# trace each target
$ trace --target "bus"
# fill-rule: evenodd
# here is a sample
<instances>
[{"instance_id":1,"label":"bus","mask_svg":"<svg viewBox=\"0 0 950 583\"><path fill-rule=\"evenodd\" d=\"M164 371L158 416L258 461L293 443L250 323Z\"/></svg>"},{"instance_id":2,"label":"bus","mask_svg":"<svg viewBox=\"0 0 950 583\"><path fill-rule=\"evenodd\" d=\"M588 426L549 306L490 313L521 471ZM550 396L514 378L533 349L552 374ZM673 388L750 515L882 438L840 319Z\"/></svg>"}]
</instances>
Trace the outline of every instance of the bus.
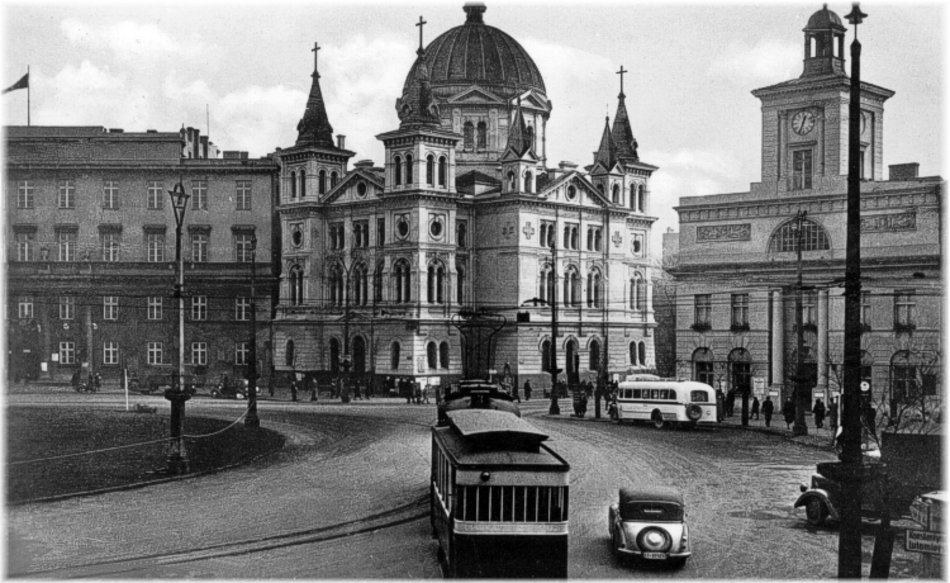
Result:
<instances>
[{"instance_id":1,"label":"bus","mask_svg":"<svg viewBox=\"0 0 950 583\"><path fill-rule=\"evenodd\" d=\"M716 393L712 387L703 383L692 381L626 381L619 383L614 406L611 410L611 415L617 423L627 420L651 422L658 429L668 425L691 427L701 424L714 424L718 422Z\"/></svg>"},{"instance_id":2,"label":"bus","mask_svg":"<svg viewBox=\"0 0 950 583\"><path fill-rule=\"evenodd\" d=\"M438 541L438 560L446 578L567 578L568 569L569 463L543 443L548 437L523 419L509 412L487 409L459 409L446 412L448 424L432 426L430 498L430 519L433 535Z\"/></svg>"}]
</instances>

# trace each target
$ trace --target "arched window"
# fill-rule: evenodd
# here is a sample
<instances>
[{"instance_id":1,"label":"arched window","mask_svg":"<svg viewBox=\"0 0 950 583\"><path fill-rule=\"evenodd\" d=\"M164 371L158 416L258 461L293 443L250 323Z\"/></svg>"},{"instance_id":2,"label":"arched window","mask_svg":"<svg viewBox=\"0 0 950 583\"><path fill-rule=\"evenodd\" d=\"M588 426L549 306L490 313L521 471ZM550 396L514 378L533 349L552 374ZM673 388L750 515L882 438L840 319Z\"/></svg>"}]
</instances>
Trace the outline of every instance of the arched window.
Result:
<instances>
[{"instance_id":1,"label":"arched window","mask_svg":"<svg viewBox=\"0 0 950 583\"><path fill-rule=\"evenodd\" d=\"M429 264L427 272L427 299L428 303L444 304L444 285L445 271L444 266L439 263Z\"/></svg>"},{"instance_id":2,"label":"arched window","mask_svg":"<svg viewBox=\"0 0 950 583\"><path fill-rule=\"evenodd\" d=\"M807 219L802 220L802 230L799 238L798 218L784 222L772 236L769 245L769 252L796 252L800 239L802 251L829 250L829 239L824 229L816 223Z\"/></svg>"},{"instance_id":3,"label":"arched window","mask_svg":"<svg viewBox=\"0 0 950 583\"><path fill-rule=\"evenodd\" d=\"M480 121L477 126L477 143L476 145L479 150L484 150L487 146L487 127L485 121Z\"/></svg>"},{"instance_id":4,"label":"arched window","mask_svg":"<svg viewBox=\"0 0 950 583\"><path fill-rule=\"evenodd\" d=\"M406 173L405 171L406 178L406 184L411 185L413 181L413 158L411 154L406 154Z\"/></svg>"},{"instance_id":5,"label":"arched window","mask_svg":"<svg viewBox=\"0 0 950 583\"><path fill-rule=\"evenodd\" d=\"M398 370L400 366L400 344L397 342L393 342L390 349L390 368L393 370Z\"/></svg>"},{"instance_id":6,"label":"arched window","mask_svg":"<svg viewBox=\"0 0 950 583\"><path fill-rule=\"evenodd\" d=\"M638 343L636 341L632 341L629 345L629 358L631 366L637 366L640 364L638 358L638 352L637 347Z\"/></svg>"},{"instance_id":7,"label":"arched window","mask_svg":"<svg viewBox=\"0 0 950 583\"><path fill-rule=\"evenodd\" d=\"M464 305L465 275L465 270L461 267L457 267L457 271L456 273L457 277L456 288L456 302L460 305Z\"/></svg>"},{"instance_id":8,"label":"arched window","mask_svg":"<svg viewBox=\"0 0 950 583\"><path fill-rule=\"evenodd\" d=\"M457 225L456 234L457 244L460 249L464 249L467 248L467 227L465 222L458 222Z\"/></svg>"},{"instance_id":9,"label":"arched window","mask_svg":"<svg viewBox=\"0 0 950 583\"><path fill-rule=\"evenodd\" d=\"M471 121L466 121L463 126L463 148L466 150L470 150L474 149L474 126Z\"/></svg>"},{"instance_id":10,"label":"arched window","mask_svg":"<svg viewBox=\"0 0 950 583\"><path fill-rule=\"evenodd\" d=\"M430 186L434 184L435 164L435 158L431 154L427 156L426 167L426 183Z\"/></svg>"},{"instance_id":11,"label":"arched window","mask_svg":"<svg viewBox=\"0 0 950 583\"><path fill-rule=\"evenodd\" d=\"M715 386L714 362L712 352L707 348L699 348L694 351L692 359L693 369L693 380L704 383L711 386Z\"/></svg>"},{"instance_id":12,"label":"arched window","mask_svg":"<svg viewBox=\"0 0 950 583\"><path fill-rule=\"evenodd\" d=\"M300 189L299 187L300 198L306 198L306 179L305 172L302 168L299 174Z\"/></svg>"},{"instance_id":13,"label":"arched window","mask_svg":"<svg viewBox=\"0 0 950 583\"><path fill-rule=\"evenodd\" d=\"M339 374L340 366L340 344L339 340L335 338L331 338L329 343L330 347L329 363L331 373L335 375Z\"/></svg>"},{"instance_id":14,"label":"arched window","mask_svg":"<svg viewBox=\"0 0 950 583\"><path fill-rule=\"evenodd\" d=\"M637 208L639 212L645 212L645 185L640 184L638 188L638 195Z\"/></svg>"},{"instance_id":15,"label":"arched window","mask_svg":"<svg viewBox=\"0 0 950 583\"><path fill-rule=\"evenodd\" d=\"M599 271L595 269L588 273L587 306L590 307L602 307L602 277Z\"/></svg>"},{"instance_id":16,"label":"arched window","mask_svg":"<svg viewBox=\"0 0 950 583\"><path fill-rule=\"evenodd\" d=\"M338 174L336 171L332 171L330 175L330 187L331 189L335 187L338 181Z\"/></svg>"},{"instance_id":17,"label":"arched window","mask_svg":"<svg viewBox=\"0 0 950 583\"><path fill-rule=\"evenodd\" d=\"M290 195L292 200L297 197L297 178L295 172L291 172L290 175L291 191Z\"/></svg>"},{"instance_id":18,"label":"arched window","mask_svg":"<svg viewBox=\"0 0 950 583\"><path fill-rule=\"evenodd\" d=\"M534 185L533 176L532 172L528 171L525 174L525 184L524 191L529 193L534 191Z\"/></svg>"},{"instance_id":19,"label":"arched window","mask_svg":"<svg viewBox=\"0 0 950 583\"><path fill-rule=\"evenodd\" d=\"M508 192L517 192L516 183L516 177L514 172L509 171L507 175L507 188Z\"/></svg>"},{"instance_id":20,"label":"arched window","mask_svg":"<svg viewBox=\"0 0 950 583\"><path fill-rule=\"evenodd\" d=\"M638 345L638 355L641 366L647 366L646 349L646 344L644 341L640 341Z\"/></svg>"},{"instance_id":21,"label":"arched window","mask_svg":"<svg viewBox=\"0 0 950 583\"><path fill-rule=\"evenodd\" d=\"M427 358L427 365L429 369L436 369L438 364L437 357L438 357L437 350L437 346L434 341L430 341L426 346Z\"/></svg>"},{"instance_id":22,"label":"arched window","mask_svg":"<svg viewBox=\"0 0 950 583\"><path fill-rule=\"evenodd\" d=\"M295 351L295 345L293 339L287 341L285 351L285 362L286 366L294 367L296 358Z\"/></svg>"},{"instance_id":23,"label":"arched window","mask_svg":"<svg viewBox=\"0 0 950 583\"><path fill-rule=\"evenodd\" d=\"M615 183L612 188L612 202L615 204L619 204L620 192L620 185Z\"/></svg>"},{"instance_id":24,"label":"arched window","mask_svg":"<svg viewBox=\"0 0 950 583\"><path fill-rule=\"evenodd\" d=\"M599 370L601 362L600 349L600 345L599 341L595 339L591 341L590 346L589 370Z\"/></svg>"},{"instance_id":25,"label":"arched window","mask_svg":"<svg viewBox=\"0 0 950 583\"><path fill-rule=\"evenodd\" d=\"M539 298L549 304L554 301L555 295L555 279L553 271L549 264L542 269L540 280Z\"/></svg>"},{"instance_id":26,"label":"arched window","mask_svg":"<svg viewBox=\"0 0 950 583\"><path fill-rule=\"evenodd\" d=\"M407 303L411 301L410 272L408 263L404 260L400 260L394 265L393 276L393 281L395 289L396 303Z\"/></svg>"},{"instance_id":27,"label":"arched window","mask_svg":"<svg viewBox=\"0 0 950 583\"><path fill-rule=\"evenodd\" d=\"M533 126L527 124L526 129L526 141L532 149L536 149L535 138L535 131Z\"/></svg>"},{"instance_id":28,"label":"arched window","mask_svg":"<svg viewBox=\"0 0 950 583\"><path fill-rule=\"evenodd\" d=\"M446 187L446 178L447 162L445 156L440 156L438 163L438 182L439 186Z\"/></svg>"},{"instance_id":29,"label":"arched window","mask_svg":"<svg viewBox=\"0 0 950 583\"><path fill-rule=\"evenodd\" d=\"M629 190L629 206L631 210L636 211L637 209L637 184L631 184Z\"/></svg>"},{"instance_id":30,"label":"arched window","mask_svg":"<svg viewBox=\"0 0 950 583\"><path fill-rule=\"evenodd\" d=\"M640 273L636 273L630 282L630 308L634 310L641 311L645 309L646 298L645 297L645 284L642 276Z\"/></svg>"},{"instance_id":31,"label":"arched window","mask_svg":"<svg viewBox=\"0 0 950 583\"><path fill-rule=\"evenodd\" d=\"M362 306L366 306L368 298L367 296L368 288L368 270L365 264L361 263L354 268L354 287L353 292L355 305Z\"/></svg>"},{"instance_id":32,"label":"arched window","mask_svg":"<svg viewBox=\"0 0 950 583\"><path fill-rule=\"evenodd\" d=\"M439 360L440 368L445 369L449 369L449 346L448 342L444 341L440 343L439 350Z\"/></svg>"},{"instance_id":33,"label":"arched window","mask_svg":"<svg viewBox=\"0 0 950 583\"><path fill-rule=\"evenodd\" d=\"M290 291L290 305L301 305L303 302L303 271L300 265L294 265L290 271L289 283Z\"/></svg>"},{"instance_id":34,"label":"arched window","mask_svg":"<svg viewBox=\"0 0 950 583\"><path fill-rule=\"evenodd\" d=\"M394 171L394 182L396 186L402 185L402 160L400 156L396 156L393 161Z\"/></svg>"},{"instance_id":35,"label":"arched window","mask_svg":"<svg viewBox=\"0 0 950 583\"><path fill-rule=\"evenodd\" d=\"M541 370L545 372L550 372L552 367L551 366L551 342L548 340L544 340L541 345Z\"/></svg>"},{"instance_id":36,"label":"arched window","mask_svg":"<svg viewBox=\"0 0 950 583\"><path fill-rule=\"evenodd\" d=\"M373 288L373 302L381 302L383 299L382 295L383 285L383 263L381 260L377 265L374 273Z\"/></svg>"},{"instance_id":37,"label":"arched window","mask_svg":"<svg viewBox=\"0 0 950 583\"><path fill-rule=\"evenodd\" d=\"M325 194L327 185L327 174L325 170L320 170L318 177L318 194Z\"/></svg>"},{"instance_id":38,"label":"arched window","mask_svg":"<svg viewBox=\"0 0 950 583\"><path fill-rule=\"evenodd\" d=\"M329 288L330 304L338 306L343 304L344 300L344 276L341 267L337 264L332 267L329 276Z\"/></svg>"}]
</instances>

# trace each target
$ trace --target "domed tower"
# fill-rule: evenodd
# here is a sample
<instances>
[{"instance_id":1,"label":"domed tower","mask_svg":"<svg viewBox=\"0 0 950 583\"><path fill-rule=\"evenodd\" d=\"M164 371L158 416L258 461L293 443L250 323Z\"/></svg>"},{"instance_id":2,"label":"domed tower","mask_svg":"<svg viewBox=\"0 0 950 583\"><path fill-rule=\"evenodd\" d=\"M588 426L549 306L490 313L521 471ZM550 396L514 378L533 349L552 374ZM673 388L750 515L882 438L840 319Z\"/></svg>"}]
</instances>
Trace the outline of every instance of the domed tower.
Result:
<instances>
[{"instance_id":1,"label":"domed tower","mask_svg":"<svg viewBox=\"0 0 950 583\"><path fill-rule=\"evenodd\" d=\"M484 23L485 6L480 3L467 3L464 7L466 22L440 35L425 48L424 56L416 61L407 76L401 98L397 100L397 113L407 100L411 100L416 89L417 69L424 66L429 72L429 85L434 103L437 107L441 127L463 136L457 155L458 172L463 175L473 169L498 179L498 163L508 143L508 135L515 122L518 98L527 131L527 138L543 164L546 159L546 125L551 109L542 77L535 63L521 45L505 32Z\"/></svg>"},{"instance_id":2,"label":"domed tower","mask_svg":"<svg viewBox=\"0 0 950 583\"><path fill-rule=\"evenodd\" d=\"M802 77L833 74L838 75L846 75L844 67L844 37L846 30L840 18L835 12L829 10L826 3L822 9L812 15L803 31L805 33L804 66Z\"/></svg>"}]
</instances>

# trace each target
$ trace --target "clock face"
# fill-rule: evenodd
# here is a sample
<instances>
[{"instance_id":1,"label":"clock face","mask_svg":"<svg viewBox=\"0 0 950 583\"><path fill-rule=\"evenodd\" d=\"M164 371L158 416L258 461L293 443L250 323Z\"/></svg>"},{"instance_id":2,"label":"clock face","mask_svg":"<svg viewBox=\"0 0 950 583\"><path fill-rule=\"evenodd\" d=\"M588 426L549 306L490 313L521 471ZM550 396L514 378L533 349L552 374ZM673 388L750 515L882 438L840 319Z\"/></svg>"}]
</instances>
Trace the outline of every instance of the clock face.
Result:
<instances>
[{"instance_id":1,"label":"clock face","mask_svg":"<svg viewBox=\"0 0 950 583\"><path fill-rule=\"evenodd\" d=\"M808 111L800 111L792 119L792 130L799 135L807 135L812 129L814 127L815 121L814 115Z\"/></svg>"}]
</instances>

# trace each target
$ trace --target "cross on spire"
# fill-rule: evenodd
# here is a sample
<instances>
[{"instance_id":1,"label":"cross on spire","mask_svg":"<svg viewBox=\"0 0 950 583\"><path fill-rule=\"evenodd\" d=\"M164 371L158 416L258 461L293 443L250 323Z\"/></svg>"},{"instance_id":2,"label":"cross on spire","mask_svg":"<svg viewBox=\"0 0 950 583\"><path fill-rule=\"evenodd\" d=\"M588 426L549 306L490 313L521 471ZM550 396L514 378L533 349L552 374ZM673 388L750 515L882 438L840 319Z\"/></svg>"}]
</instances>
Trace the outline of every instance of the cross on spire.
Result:
<instances>
[{"instance_id":1,"label":"cross on spire","mask_svg":"<svg viewBox=\"0 0 950 583\"><path fill-rule=\"evenodd\" d=\"M419 52L423 51L423 26L427 23L420 14L419 21L415 26L419 27Z\"/></svg>"},{"instance_id":2,"label":"cross on spire","mask_svg":"<svg viewBox=\"0 0 950 583\"><path fill-rule=\"evenodd\" d=\"M317 42L314 43L314 48L310 50L315 53L314 54L314 71L316 72L318 69L318 52L321 48Z\"/></svg>"},{"instance_id":3,"label":"cross on spire","mask_svg":"<svg viewBox=\"0 0 950 583\"><path fill-rule=\"evenodd\" d=\"M620 95L622 96L624 95L623 86L623 76L624 74L629 72L630 71L624 69L623 64L622 66L621 64L620 69L617 73L620 77Z\"/></svg>"}]
</instances>

